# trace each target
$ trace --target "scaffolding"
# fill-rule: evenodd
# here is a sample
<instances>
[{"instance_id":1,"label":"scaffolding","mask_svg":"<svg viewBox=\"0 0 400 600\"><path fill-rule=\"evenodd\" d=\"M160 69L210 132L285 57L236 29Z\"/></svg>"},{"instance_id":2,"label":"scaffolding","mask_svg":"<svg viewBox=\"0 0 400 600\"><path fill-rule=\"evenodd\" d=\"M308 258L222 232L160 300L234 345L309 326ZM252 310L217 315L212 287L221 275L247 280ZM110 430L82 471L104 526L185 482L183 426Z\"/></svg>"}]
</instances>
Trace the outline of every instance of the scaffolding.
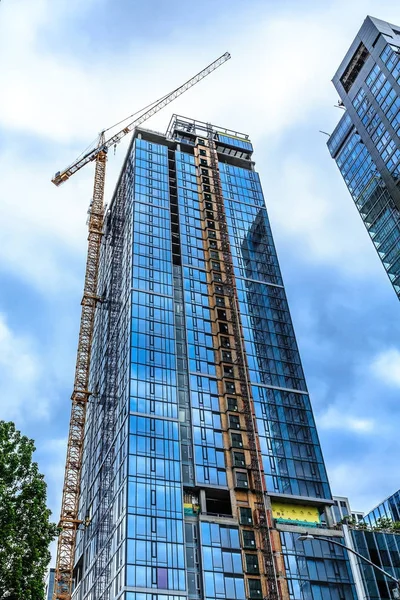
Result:
<instances>
[{"instance_id":1,"label":"scaffolding","mask_svg":"<svg viewBox=\"0 0 400 600\"><path fill-rule=\"evenodd\" d=\"M60 520L61 530L58 541L57 564L53 599L62 600L69 600L72 592L72 575L74 564L74 553L76 541L76 531L82 521L78 519L78 515L81 480L82 454L84 440L87 404L91 394L89 390L89 370L91 358L95 315L97 305L100 300L98 293L98 278L101 243L103 232L103 219L104 209L103 204L106 152L99 152L96 159L95 177L93 199L90 209L89 217L88 253L87 258L78 347L74 386L73 392L71 397L72 403L66 464Z\"/></svg>"},{"instance_id":2,"label":"scaffolding","mask_svg":"<svg viewBox=\"0 0 400 600\"><path fill-rule=\"evenodd\" d=\"M268 592L268 600L280 600L277 578L270 534L271 521L265 498L266 489L263 474L262 459L258 440L257 429L249 383L245 352L243 345L243 340L233 264L223 197L218 166L218 157L214 139L214 130L210 124L207 128L207 135L213 186L212 190L215 197L225 273L224 289L228 298L236 353L236 365L238 369L240 385L248 442L248 449L251 457L250 470L253 491L257 500L257 526L260 532L261 548L264 561Z\"/></svg>"},{"instance_id":3,"label":"scaffolding","mask_svg":"<svg viewBox=\"0 0 400 600\"><path fill-rule=\"evenodd\" d=\"M101 133L95 146L81 156L71 165L62 171L57 172L51 181L58 187L90 162L95 161L96 166L93 198L89 215L89 240L77 357L68 442L60 522L61 531L58 542L53 600L70 600L72 595L77 531L82 522L78 517L81 486L82 467L87 404L92 393L89 389L89 381L94 327L97 303L101 300L98 294L98 281L101 241L103 233L104 203L103 204L107 153L109 148L118 144L126 135L199 82L230 59L230 53L225 53L183 84L158 100L113 126L108 131L130 120L123 128L106 141L105 130ZM102 509L102 519L98 519L98 542L106 546L101 552L95 572L100 582L95 584L103 595L107 582L109 567L109 555L108 544L109 530L112 517L110 503L112 467L113 412L115 408L115 395L117 376L115 368L117 360L117 339L116 322L110 325L110 349L107 356L109 372L105 395L101 400L105 419L102 446L103 463L101 467L104 475L100 492L103 498ZM118 272L115 268L115 281L110 284L116 288L110 291L109 302L109 321L114 322L118 314L117 302ZM122 263L115 245L113 255L113 261Z\"/></svg>"},{"instance_id":4,"label":"scaffolding","mask_svg":"<svg viewBox=\"0 0 400 600\"><path fill-rule=\"evenodd\" d=\"M105 244L107 249L105 253L110 265L110 275L108 285L108 292L104 301L107 309L107 348L105 358L105 381L104 390L99 399L101 407L101 437L99 482L99 511L97 520L96 545L98 549L98 554L95 566L94 597L98 600L109 600L110 596L109 589L111 566L111 539L113 531L113 513L112 509L115 450L114 440L116 433L116 412L119 402L119 385L118 376L120 327L119 322L121 311L121 296L123 281L123 263L122 259L124 243L124 222L126 202L126 191L125 180L123 177L116 197L105 224Z\"/></svg>"}]
</instances>

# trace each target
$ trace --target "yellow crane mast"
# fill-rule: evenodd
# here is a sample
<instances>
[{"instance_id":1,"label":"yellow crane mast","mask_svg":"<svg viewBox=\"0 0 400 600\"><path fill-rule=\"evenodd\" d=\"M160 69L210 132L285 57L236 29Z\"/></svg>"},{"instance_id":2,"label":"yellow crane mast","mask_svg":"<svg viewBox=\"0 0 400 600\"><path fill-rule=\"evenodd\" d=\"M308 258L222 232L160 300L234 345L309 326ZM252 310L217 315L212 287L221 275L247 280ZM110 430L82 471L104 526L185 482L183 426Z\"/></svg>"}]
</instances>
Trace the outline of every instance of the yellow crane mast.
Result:
<instances>
[{"instance_id":1,"label":"yellow crane mast","mask_svg":"<svg viewBox=\"0 0 400 600\"><path fill-rule=\"evenodd\" d=\"M87 403L92 393L89 389L89 380L92 344L96 306L100 299L97 294L98 273L104 214L104 193L107 153L109 148L119 143L126 135L207 76L230 58L230 53L225 53L185 83L143 110L141 115L132 121L117 133L106 140L105 132L101 132L97 145L63 171L56 173L52 181L57 187L65 182L75 173L90 162L95 161L94 191L89 216L88 249L79 336L73 393L71 397L72 403L61 511L59 526L61 530L58 542L53 600L71 600L72 591L74 559L77 529L83 523L78 518L78 512L86 414Z\"/></svg>"}]
</instances>

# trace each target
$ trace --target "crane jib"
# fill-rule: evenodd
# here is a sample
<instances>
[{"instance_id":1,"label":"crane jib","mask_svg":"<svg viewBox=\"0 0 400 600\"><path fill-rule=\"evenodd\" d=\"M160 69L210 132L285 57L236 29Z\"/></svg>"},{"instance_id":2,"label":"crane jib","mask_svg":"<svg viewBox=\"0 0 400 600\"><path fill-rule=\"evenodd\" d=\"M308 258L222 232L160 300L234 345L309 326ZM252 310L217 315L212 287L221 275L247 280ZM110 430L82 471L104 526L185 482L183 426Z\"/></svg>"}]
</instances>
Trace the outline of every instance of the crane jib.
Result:
<instances>
[{"instance_id":1,"label":"crane jib","mask_svg":"<svg viewBox=\"0 0 400 600\"><path fill-rule=\"evenodd\" d=\"M198 73L182 85L163 98L140 116L134 120L120 131L112 136L106 141L102 143L97 147L78 159L63 171L56 173L52 181L57 187L65 182L69 177L90 162L96 159L97 155L103 150L105 151L112 146L119 143L123 137L131 132L137 127L179 96L195 85L232 57L227 51L216 60L211 63L204 69Z\"/></svg>"}]
</instances>

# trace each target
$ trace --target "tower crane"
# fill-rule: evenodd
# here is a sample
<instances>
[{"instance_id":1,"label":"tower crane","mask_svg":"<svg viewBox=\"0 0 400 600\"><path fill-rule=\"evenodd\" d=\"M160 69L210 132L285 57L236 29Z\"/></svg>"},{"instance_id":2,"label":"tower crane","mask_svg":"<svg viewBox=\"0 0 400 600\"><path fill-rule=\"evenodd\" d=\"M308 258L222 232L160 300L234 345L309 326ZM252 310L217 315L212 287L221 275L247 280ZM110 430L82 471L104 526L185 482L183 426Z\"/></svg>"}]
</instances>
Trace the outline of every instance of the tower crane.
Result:
<instances>
[{"instance_id":1,"label":"tower crane","mask_svg":"<svg viewBox=\"0 0 400 600\"><path fill-rule=\"evenodd\" d=\"M104 194L107 153L109 148L119 143L126 135L207 76L230 58L230 53L225 53L182 85L142 110L140 115L126 125L117 133L106 139L105 131L101 132L96 146L87 152L64 170L56 173L52 181L58 187L87 164L94 161L95 168L93 198L90 206L88 226L88 248L78 345L70 422L60 520L59 522L60 532L58 542L53 600L70 600L72 591L74 559L77 531L82 522L79 518L78 512L87 403L92 393L89 389L89 379L92 344L96 306L100 300L97 291L100 252L103 229L104 207Z\"/></svg>"}]
</instances>

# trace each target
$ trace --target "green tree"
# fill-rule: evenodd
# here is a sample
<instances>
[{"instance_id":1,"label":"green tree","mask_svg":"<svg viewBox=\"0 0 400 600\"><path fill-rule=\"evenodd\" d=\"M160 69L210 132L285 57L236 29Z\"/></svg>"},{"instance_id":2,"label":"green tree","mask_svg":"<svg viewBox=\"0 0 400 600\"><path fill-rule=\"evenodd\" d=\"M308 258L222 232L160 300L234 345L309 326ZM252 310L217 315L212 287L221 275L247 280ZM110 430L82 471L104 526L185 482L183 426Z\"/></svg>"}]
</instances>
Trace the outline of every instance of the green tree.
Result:
<instances>
[{"instance_id":1,"label":"green tree","mask_svg":"<svg viewBox=\"0 0 400 600\"><path fill-rule=\"evenodd\" d=\"M339 522L342 524L346 524L351 526L355 526L357 522L355 518L351 515L345 515L341 521Z\"/></svg>"},{"instance_id":2,"label":"green tree","mask_svg":"<svg viewBox=\"0 0 400 600\"><path fill-rule=\"evenodd\" d=\"M374 527L374 530L392 530L393 528L393 522L391 518L385 517L380 517L382 518L378 518Z\"/></svg>"},{"instance_id":3,"label":"green tree","mask_svg":"<svg viewBox=\"0 0 400 600\"><path fill-rule=\"evenodd\" d=\"M394 521L392 525L392 530L397 533L400 532L400 521Z\"/></svg>"},{"instance_id":4,"label":"green tree","mask_svg":"<svg viewBox=\"0 0 400 600\"><path fill-rule=\"evenodd\" d=\"M37 463L32 461L32 456L35 449L34 442L16 430L14 423L10 422L0 421L0 600L44 600L44 580L46 569L50 559L49 544L57 536L57 526L49 521L51 513L46 504L46 484L43 476L39 472Z\"/></svg>"}]
</instances>

